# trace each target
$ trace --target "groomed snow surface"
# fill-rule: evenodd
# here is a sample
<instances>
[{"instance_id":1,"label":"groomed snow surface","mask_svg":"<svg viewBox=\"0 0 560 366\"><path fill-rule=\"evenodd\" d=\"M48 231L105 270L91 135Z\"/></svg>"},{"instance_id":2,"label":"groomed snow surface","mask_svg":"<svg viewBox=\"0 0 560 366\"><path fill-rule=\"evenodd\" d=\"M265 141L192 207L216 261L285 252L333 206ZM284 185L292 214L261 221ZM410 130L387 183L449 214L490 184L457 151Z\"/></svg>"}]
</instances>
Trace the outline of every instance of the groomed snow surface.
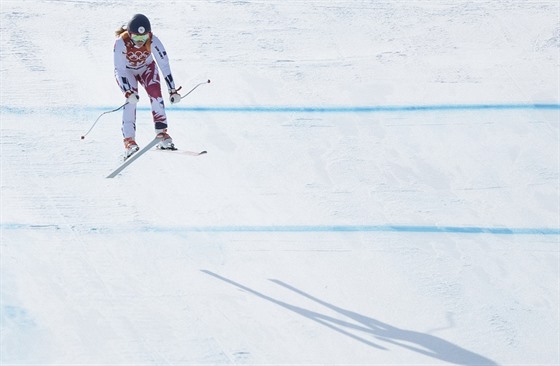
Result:
<instances>
[{"instance_id":1,"label":"groomed snow surface","mask_svg":"<svg viewBox=\"0 0 560 366\"><path fill-rule=\"evenodd\" d=\"M1 299L0 365L560 365L559 134L560 5L557 1L515 0L439 0L411 1L309 0L185 1L1 0L1 36ZM112 75L113 31L135 13L145 13L167 48L175 78L185 91L210 78L177 106L167 106L171 134L180 150L209 150L207 155L194 157L178 152L149 151L113 180L104 178L119 165L122 152L121 111L104 115L86 139L79 140L100 114L125 103ZM154 135L146 93L140 92L136 141L145 145Z\"/></svg>"}]
</instances>

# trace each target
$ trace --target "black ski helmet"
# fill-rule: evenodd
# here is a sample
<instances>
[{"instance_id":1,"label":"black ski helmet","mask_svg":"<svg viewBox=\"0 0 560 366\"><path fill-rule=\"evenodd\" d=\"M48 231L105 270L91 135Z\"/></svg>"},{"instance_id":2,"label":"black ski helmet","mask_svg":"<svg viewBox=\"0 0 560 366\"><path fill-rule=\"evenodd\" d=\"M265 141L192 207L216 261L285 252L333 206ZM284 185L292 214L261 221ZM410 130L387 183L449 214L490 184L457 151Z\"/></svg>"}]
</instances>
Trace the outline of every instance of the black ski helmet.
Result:
<instances>
[{"instance_id":1,"label":"black ski helmet","mask_svg":"<svg viewBox=\"0 0 560 366\"><path fill-rule=\"evenodd\" d=\"M127 25L127 29L129 33L138 34L146 34L151 32L151 27L149 19L145 15L141 14L135 14L131 19Z\"/></svg>"}]
</instances>

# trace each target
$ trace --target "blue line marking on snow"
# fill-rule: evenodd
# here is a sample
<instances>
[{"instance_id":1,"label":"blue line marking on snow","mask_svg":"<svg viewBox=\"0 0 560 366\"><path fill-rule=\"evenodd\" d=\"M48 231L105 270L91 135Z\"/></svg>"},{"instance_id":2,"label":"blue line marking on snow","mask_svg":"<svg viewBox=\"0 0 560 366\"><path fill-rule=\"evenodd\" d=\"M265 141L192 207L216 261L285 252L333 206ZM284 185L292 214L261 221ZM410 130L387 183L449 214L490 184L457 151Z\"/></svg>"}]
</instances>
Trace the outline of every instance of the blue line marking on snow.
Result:
<instances>
[{"instance_id":1,"label":"blue line marking on snow","mask_svg":"<svg viewBox=\"0 0 560 366\"><path fill-rule=\"evenodd\" d=\"M27 230L31 229L35 230L38 229L52 229L59 230L61 226L54 224L29 224L7 223L1 223L0 225L0 229L3 230Z\"/></svg>"},{"instance_id":2,"label":"blue line marking on snow","mask_svg":"<svg viewBox=\"0 0 560 366\"><path fill-rule=\"evenodd\" d=\"M449 104L427 105L398 105L376 106L171 106L166 109L170 112L176 111L189 112L218 112L241 113L365 113L388 112L411 112L434 111L458 111L481 110L560 110L560 104L543 104L519 103L517 104ZM71 106L49 107L24 107L0 106L0 113L5 114L59 113L64 112L82 113L87 112L104 112L117 108L114 106ZM149 106L138 106L138 111L151 111Z\"/></svg>"},{"instance_id":3,"label":"blue line marking on snow","mask_svg":"<svg viewBox=\"0 0 560 366\"><path fill-rule=\"evenodd\" d=\"M518 228L496 227L444 226L387 225L266 225L262 226L258 225L251 226L245 225L233 225L229 226L192 226L178 227L144 226L138 231L160 233L282 233L355 233L378 232L415 233L440 233L473 234L514 235L560 235L560 228ZM1 223L0 229L5 230L60 230L61 226L54 224L31 224ZM101 233L109 233L114 231L110 228L103 227L99 228L90 228L90 231L95 231Z\"/></svg>"},{"instance_id":4,"label":"blue line marking on snow","mask_svg":"<svg viewBox=\"0 0 560 366\"><path fill-rule=\"evenodd\" d=\"M324 232L328 233L369 232L389 232L412 233L447 233L470 234L488 234L511 235L560 235L560 228L509 228L487 227L468 227L446 226L419 226L397 225L288 225L286 226L217 226L171 227L145 227L143 231L152 232L181 233L186 232L219 233L317 233Z\"/></svg>"},{"instance_id":5,"label":"blue line marking on snow","mask_svg":"<svg viewBox=\"0 0 560 366\"><path fill-rule=\"evenodd\" d=\"M341 106L337 107L301 106L254 106L232 107L202 107L173 107L167 110L171 111L175 110L193 112L232 112L255 113L354 113L394 112L434 111L473 110L515 110L526 109L555 110L560 109L560 104L459 104L451 104L447 105L418 105L386 106Z\"/></svg>"}]
</instances>

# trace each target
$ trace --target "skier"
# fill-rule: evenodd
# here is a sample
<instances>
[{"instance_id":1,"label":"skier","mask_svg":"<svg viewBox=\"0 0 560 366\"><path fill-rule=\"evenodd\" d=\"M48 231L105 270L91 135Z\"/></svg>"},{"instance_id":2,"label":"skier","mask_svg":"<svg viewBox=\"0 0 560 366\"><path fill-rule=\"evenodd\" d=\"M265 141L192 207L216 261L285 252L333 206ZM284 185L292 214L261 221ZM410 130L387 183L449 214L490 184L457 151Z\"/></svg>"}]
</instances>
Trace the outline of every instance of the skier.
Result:
<instances>
[{"instance_id":1,"label":"skier","mask_svg":"<svg viewBox=\"0 0 560 366\"><path fill-rule=\"evenodd\" d=\"M167 132L168 125L161 91L160 78L155 59L164 76L172 104L180 102L181 96L177 93L181 88L176 89L172 75L166 50L160 40L151 31L150 21L145 15L135 14L126 26L120 27L115 33L118 38L114 46L114 58L115 76L118 84L124 94L127 102L123 110L122 127L125 149L124 160L140 149L135 141L136 123L136 106L139 100L138 89L138 82L142 85L149 96L156 135L161 139L157 147L161 149L175 149L172 138Z\"/></svg>"}]
</instances>

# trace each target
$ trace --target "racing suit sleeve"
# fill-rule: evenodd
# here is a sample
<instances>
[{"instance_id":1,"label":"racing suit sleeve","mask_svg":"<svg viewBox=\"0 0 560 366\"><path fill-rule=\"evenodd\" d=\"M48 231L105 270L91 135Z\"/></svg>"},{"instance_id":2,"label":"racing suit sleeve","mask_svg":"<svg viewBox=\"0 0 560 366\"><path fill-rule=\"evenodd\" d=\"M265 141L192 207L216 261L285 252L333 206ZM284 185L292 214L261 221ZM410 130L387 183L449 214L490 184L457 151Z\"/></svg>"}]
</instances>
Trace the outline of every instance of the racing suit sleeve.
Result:
<instances>
[{"instance_id":1,"label":"racing suit sleeve","mask_svg":"<svg viewBox=\"0 0 560 366\"><path fill-rule=\"evenodd\" d=\"M116 40L114 48L114 70L116 79L118 84L122 91L125 95L131 91L132 87L127 77L127 73L126 64L127 64L126 57L126 47L124 41L120 38Z\"/></svg>"},{"instance_id":2,"label":"racing suit sleeve","mask_svg":"<svg viewBox=\"0 0 560 366\"><path fill-rule=\"evenodd\" d=\"M169 59L166 51L162 43L156 35L152 35L152 39L151 48L152 54L158 65L163 75L167 85L169 93L170 91L175 89L175 85L171 71L169 63Z\"/></svg>"}]
</instances>

